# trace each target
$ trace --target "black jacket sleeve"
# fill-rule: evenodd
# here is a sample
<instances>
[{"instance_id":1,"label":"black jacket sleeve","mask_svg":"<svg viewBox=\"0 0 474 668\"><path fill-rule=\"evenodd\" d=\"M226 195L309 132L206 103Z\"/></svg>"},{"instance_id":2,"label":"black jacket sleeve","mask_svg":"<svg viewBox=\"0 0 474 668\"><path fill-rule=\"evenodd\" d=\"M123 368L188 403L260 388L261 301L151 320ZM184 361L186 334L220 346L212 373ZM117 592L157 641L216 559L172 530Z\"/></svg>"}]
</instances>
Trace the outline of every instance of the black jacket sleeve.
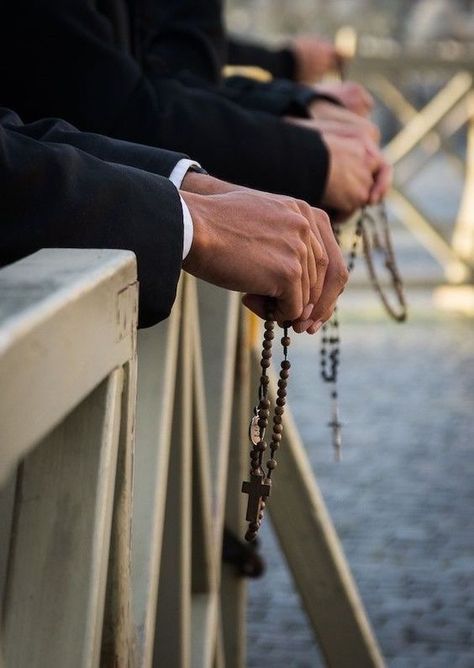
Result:
<instances>
[{"instance_id":1,"label":"black jacket sleeve","mask_svg":"<svg viewBox=\"0 0 474 668\"><path fill-rule=\"evenodd\" d=\"M127 165L133 167L162 176L169 177L173 169L180 160L188 158L186 154L166 150L107 137L93 133L79 132L75 127L63 120L54 118L41 120L24 125L16 114L10 110L0 108L0 123L5 127L23 135L49 142L67 144L83 150L91 155L106 161Z\"/></svg>"},{"instance_id":2,"label":"black jacket sleeve","mask_svg":"<svg viewBox=\"0 0 474 668\"><path fill-rule=\"evenodd\" d=\"M111 23L87 0L16 0L4 9L0 29L0 55L1 103L16 108L27 121L46 116L61 116L72 122L81 129L189 154L216 176L259 189L290 194L318 204L325 185L328 157L326 147L317 133L287 124L267 114L247 111L212 91L192 87L143 68L127 54L115 46Z\"/></svg>"},{"instance_id":3,"label":"black jacket sleeve","mask_svg":"<svg viewBox=\"0 0 474 668\"><path fill-rule=\"evenodd\" d=\"M225 61L227 44L222 17L222 0L145 0L139 3L135 0L128 0L132 21L136 27L135 53L142 64L145 64L157 74L176 76L183 73L192 74L210 83L220 82L222 68Z\"/></svg>"},{"instance_id":4,"label":"black jacket sleeve","mask_svg":"<svg viewBox=\"0 0 474 668\"><path fill-rule=\"evenodd\" d=\"M67 248L114 248L134 251L137 257L140 286L139 326L149 326L168 316L173 303L182 262L183 230L182 210L178 192L168 179L131 167L105 162L71 146L39 141L0 124L0 227L2 239L0 246L0 264L5 265L44 247Z\"/></svg>"},{"instance_id":5,"label":"black jacket sleeve","mask_svg":"<svg viewBox=\"0 0 474 668\"><path fill-rule=\"evenodd\" d=\"M222 68L228 61L227 50L235 44L230 40L230 46L225 33L221 0L159 0L142 2L137 10L137 3L130 0L138 26L140 59L154 76L169 76L199 88L209 84L214 84L219 95L248 109L257 110L280 116L287 115L307 117L309 104L320 96L310 87L289 80L285 69L270 68L272 75L281 77L265 83L239 76L221 79ZM248 48L240 43L240 53L246 55L246 64L264 67L271 64L274 55L272 51L251 44ZM295 62L290 50L286 50L287 60ZM257 58L258 63L252 61L253 56Z\"/></svg>"},{"instance_id":6,"label":"black jacket sleeve","mask_svg":"<svg viewBox=\"0 0 474 668\"><path fill-rule=\"evenodd\" d=\"M293 80L295 79L296 65L295 57L291 48L287 47L276 49L271 49L262 45L243 40L232 35L227 41L227 64L239 66L257 66L269 72L273 77L278 78Z\"/></svg>"}]
</instances>

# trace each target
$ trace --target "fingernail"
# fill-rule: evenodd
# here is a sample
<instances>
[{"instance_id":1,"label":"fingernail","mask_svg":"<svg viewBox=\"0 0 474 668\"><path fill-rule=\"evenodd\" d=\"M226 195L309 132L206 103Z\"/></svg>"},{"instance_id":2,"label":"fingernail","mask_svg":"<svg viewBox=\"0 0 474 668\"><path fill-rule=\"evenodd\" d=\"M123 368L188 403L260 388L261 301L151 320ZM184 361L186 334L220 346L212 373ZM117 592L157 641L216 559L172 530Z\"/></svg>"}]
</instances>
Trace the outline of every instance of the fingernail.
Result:
<instances>
[{"instance_id":1,"label":"fingernail","mask_svg":"<svg viewBox=\"0 0 474 668\"><path fill-rule=\"evenodd\" d=\"M308 320L314 308L314 305L310 303L304 308L304 309L301 316L301 320L303 321Z\"/></svg>"},{"instance_id":2,"label":"fingernail","mask_svg":"<svg viewBox=\"0 0 474 668\"><path fill-rule=\"evenodd\" d=\"M319 331L319 330L323 325L324 323L321 319L314 324L314 330L315 332Z\"/></svg>"},{"instance_id":3,"label":"fingernail","mask_svg":"<svg viewBox=\"0 0 474 668\"><path fill-rule=\"evenodd\" d=\"M293 328L296 333L301 333L307 330L308 327L313 326L314 322L314 321L310 319L305 319L307 320L301 320L294 324Z\"/></svg>"},{"instance_id":4,"label":"fingernail","mask_svg":"<svg viewBox=\"0 0 474 668\"><path fill-rule=\"evenodd\" d=\"M313 325L307 329L307 333L312 335L316 333L316 330L314 325Z\"/></svg>"}]
</instances>

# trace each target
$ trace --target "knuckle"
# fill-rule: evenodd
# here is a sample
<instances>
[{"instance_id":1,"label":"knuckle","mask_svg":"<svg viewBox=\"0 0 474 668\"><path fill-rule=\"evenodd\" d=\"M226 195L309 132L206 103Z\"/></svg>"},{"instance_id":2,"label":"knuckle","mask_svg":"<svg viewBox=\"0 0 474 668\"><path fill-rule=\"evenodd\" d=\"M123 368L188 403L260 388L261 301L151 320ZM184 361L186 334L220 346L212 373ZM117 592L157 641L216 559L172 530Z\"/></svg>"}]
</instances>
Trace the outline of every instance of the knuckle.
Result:
<instances>
[{"instance_id":1,"label":"knuckle","mask_svg":"<svg viewBox=\"0 0 474 668\"><path fill-rule=\"evenodd\" d=\"M316 258L316 264L318 269L322 269L325 270L328 268L329 264L329 258L326 252L322 251L320 255Z\"/></svg>"},{"instance_id":2,"label":"knuckle","mask_svg":"<svg viewBox=\"0 0 474 668\"><path fill-rule=\"evenodd\" d=\"M284 277L286 281L291 284L295 282L301 281L303 274L303 268L301 263L295 259L286 263L284 270Z\"/></svg>"},{"instance_id":3,"label":"knuckle","mask_svg":"<svg viewBox=\"0 0 474 668\"><path fill-rule=\"evenodd\" d=\"M296 199L295 202L296 202L299 209L303 215L307 214L308 213L310 209L310 205L306 202L305 201L300 199Z\"/></svg>"},{"instance_id":4,"label":"knuckle","mask_svg":"<svg viewBox=\"0 0 474 668\"><path fill-rule=\"evenodd\" d=\"M297 258L301 261L306 262L308 255L308 247L304 242L300 240L297 244L296 243L294 249L296 252Z\"/></svg>"},{"instance_id":5,"label":"knuckle","mask_svg":"<svg viewBox=\"0 0 474 668\"><path fill-rule=\"evenodd\" d=\"M329 226L330 224L330 220L329 216L327 212L321 209L317 208L313 209L314 213L315 212L318 223Z\"/></svg>"},{"instance_id":6,"label":"knuckle","mask_svg":"<svg viewBox=\"0 0 474 668\"><path fill-rule=\"evenodd\" d=\"M345 286L347 284L349 277L349 272L345 264L343 262L338 264L338 266L336 274L336 278L339 283Z\"/></svg>"},{"instance_id":7,"label":"knuckle","mask_svg":"<svg viewBox=\"0 0 474 668\"><path fill-rule=\"evenodd\" d=\"M297 229L300 236L305 237L310 231L310 223L307 217L301 214L298 217L297 225Z\"/></svg>"}]
</instances>

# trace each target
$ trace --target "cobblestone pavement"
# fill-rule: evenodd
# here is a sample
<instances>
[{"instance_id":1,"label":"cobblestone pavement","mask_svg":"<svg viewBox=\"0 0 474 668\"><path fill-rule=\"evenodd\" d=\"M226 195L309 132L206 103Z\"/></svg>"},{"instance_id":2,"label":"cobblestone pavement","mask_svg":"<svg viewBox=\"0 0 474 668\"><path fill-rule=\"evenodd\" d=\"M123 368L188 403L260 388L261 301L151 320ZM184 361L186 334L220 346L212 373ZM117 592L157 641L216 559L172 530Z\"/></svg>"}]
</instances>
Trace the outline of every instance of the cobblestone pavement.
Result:
<instances>
[{"instance_id":1,"label":"cobblestone pavement","mask_svg":"<svg viewBox=\"0 0 474 668\"><path fill-rule=\"evenodd\" d=\"M343 306L342 361L340 389L342 419L344 423L344 460L340 465L333 463L326 425L329 416L327 395L318 378L319 351L315 337L299 337L292 347L293 373L289 390L291 405L323 493L388 665L392 668L474 668L474 322L439 314L417 296L409 325L391 323L367 311L367 304L374 304L374 297L359 302L348 296ZM248 666L307 668L323 665L277 546L268 524L261 534L268 565L267 576L249 584Z\"/></svg>"}]
</instances>

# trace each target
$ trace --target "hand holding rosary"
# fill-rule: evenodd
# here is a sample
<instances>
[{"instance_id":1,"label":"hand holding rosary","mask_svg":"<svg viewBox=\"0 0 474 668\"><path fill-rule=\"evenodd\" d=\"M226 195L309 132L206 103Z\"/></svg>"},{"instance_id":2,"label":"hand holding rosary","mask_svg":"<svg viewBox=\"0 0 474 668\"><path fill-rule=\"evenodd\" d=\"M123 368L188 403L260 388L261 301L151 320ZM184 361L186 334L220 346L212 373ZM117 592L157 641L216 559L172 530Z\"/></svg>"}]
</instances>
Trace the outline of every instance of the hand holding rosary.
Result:
<instances>
[{"instance_id":1,"label":"hand holding rosary","mask_svg":"<svg viewBox=\"0 0 474 668\"><path fill-rule=\"evenodd\" d=\"M265 322L260 365L261 373L258 393L259 403L254 409L249 428L249 437L251 445L250 458L250 480L242 482L242 492L248 495L246 519L249 524L245 537L247 541L254 541L264 516L266 500L270 495L272 486L272 474L277 466L276 454L282 440L284 407L286 403L287 386L291 364L288 358L288 348L290 344L288 329L291 323L284 323L281 345L283 350L277 394L272 421L272 431L269 446L264 437L269 423L271 405L268 393L269 377L267 371L271 363L275 324L271 300L269 303ZM347 267L350 274L354 268L359 240L362 239L363 252L372 285L390 317L399 322L403 322L408 314L402 282L397 266L384 205L380 204L379 219L365 207L357 221ZM321 344L321 375L325 383L332 384L331 396L332 408L331 421L327 424L332 430L332 441L336 459L340 461L342 443L341 424L339 414L337 382L340 359L340 342L338 312L335 307L331 320L323 325ZM389 273L392 287L398 303L398 310L392 306L379 280L372 255L372 249L382 255L385 267ZM338 226L334 226L334 233L339 243L340 234ZM264 456L269 447L271 456L264 463Z\"/></svg>"}]
</instances>

